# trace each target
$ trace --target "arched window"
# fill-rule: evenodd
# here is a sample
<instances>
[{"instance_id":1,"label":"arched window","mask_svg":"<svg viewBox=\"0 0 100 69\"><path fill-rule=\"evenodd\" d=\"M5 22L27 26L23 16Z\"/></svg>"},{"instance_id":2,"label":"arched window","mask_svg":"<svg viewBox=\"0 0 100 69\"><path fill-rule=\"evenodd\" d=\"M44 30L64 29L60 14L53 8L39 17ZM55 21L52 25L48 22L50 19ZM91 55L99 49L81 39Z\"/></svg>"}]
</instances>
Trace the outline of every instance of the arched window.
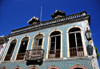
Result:
<instances>
[{"instance_id":1,"label":"arched window","mask_svg":"<svg viewBox=\"0 0 100 69\"><path fill-rule=\"evenodd\" d=\"M60 54L61 44L61 33L59 31L55 31L51 33L50 36L50 43L49 47L50 45L49 49L49 53L48 58L60 58Z\"/></svg>"},{"instance_id":2,"label":"arched window","mask_svg":"<svg viewBox=\"0 0 100 69\"><path fill-rule=\"evenodd\" d=\"M22 69L22 68L18 66L14 68L12 69Z\"/></svg>"},{"instance_id":3,"label":"arched window","mask_svg":"<svg viewBox=\"0 0 100 69\"><path fill-rule=\"evenodd\" d=\"M15 60L23 60L25 56L26 49L28 44L29 37L26 37L22 39L20 47L17 55L17 59Z\"/></svg>"},{"instance_id":4,"label":"arched window","mask_svg":"<svg viewBox=\"0 0 100 69\"><path fill-rule=\"evenodd\" d=\"M4 61L9 61L11 58L15 48L15 46L17 42L17 40L15 38L10 44L9 48Z\"/></svg>"},{"instance_id":5,"label":"arched window","mask_svg":"<svg viewBox=\"0 0 100 69\"><path fill-rule=\"evenodd\" d=\"M9 69L5 66L1 68L0 69Z\"/></svg>"},{"instance_id":6,"label":"arched window","mask_svg":"<svg viewBox=\"0 0 100 69\"><path fill-rule=\"evenodd\" d=\"M46 69L60 69L60 68L54 65L51 66Z\"/></svg>"},{"instance_id":7,"label":"arched window","mask_svg":"<svg viewBox=\"0 0 100 69\"><path fill-rule=\"evenodd\" d=\"M27 69L39 69L39 68L33 65L34 66L32 66Z\"/></svg>"},{"instance_id":8,"label":"arched window","mask_svg":"<svg viewBox=\"0 0 100 69\"><path fill-rule=\"evenodd\" d=\"M71 28L68 33L69 33L69 43L70 53L70 57L79 56L83 56L84 55L83 48L82 40L81 36L81 32L80 28L74 27L76 28Z\"/></svg>"},{"instance_id":9,"label":"arched window","mask_svg":"<svg viewBox=\"0 0 100 69\"><path fill-rule=\"evenodd\" d=\"M42 49L43 39L43 34L39 34L35 36L33 45L33 49Z\"/></svg>"}]
</instances>

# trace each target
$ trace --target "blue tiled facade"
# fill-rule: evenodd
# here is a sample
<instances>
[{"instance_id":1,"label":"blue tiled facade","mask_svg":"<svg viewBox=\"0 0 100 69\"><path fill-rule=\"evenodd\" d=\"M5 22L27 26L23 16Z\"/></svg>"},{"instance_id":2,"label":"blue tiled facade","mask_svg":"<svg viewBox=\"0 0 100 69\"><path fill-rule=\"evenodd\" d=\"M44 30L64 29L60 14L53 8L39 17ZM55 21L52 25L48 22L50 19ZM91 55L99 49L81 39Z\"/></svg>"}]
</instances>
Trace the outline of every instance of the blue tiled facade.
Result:
<instances>
[{"instance_id":1,"label":"blue tiled facade","mask_svg":"<svg viewBox=\"0 0 100 69\"><path fill-rule=\"evenodd\" d=\"M46 69L51 66L54 65L60 68L61 69L70 69L71 67L77 65L75 64L79 64L83 66L87 67L87 69L94 69L92 67L91 60L87 58L83 59L79 59L69 60L63 60L49 61L44 61L42 65L40 66L38 65L36 66L40 68L38 69ZM27 69L33 65L31 65L27 66L25 62L9 62L7 63L2 63L0 66L1 67L5 66L9 69L13 69L14 67L19 66L23 69Z\"/></svg>"},{"instance_id":2,"label":"blue tiled facade","mask_svg":"<svg viewBox=\"0 0 100 69\"><path fill-rule=\"evenodd\" d=\"M15 67L19 66L23 69L27 69L33 65L31 65L27 66L25 60L21 61L17 61L16 62L15 57L17 54L18 47L20 46L20 43L23 37L27 36L26 35L30 37L28 47L27 51L28 50L30 50L32 45L33 39L34 36L40 32L45 34L44 41L43 50L45 51L44 53L43 64L41 66L37 65L36 66L40 69L46 69L51 66L54 65L60 68L61 69L70 69L71 67L76 65L77 64L81 65L87 68L88 69L93 69L92 67L92 63L91 59L86 56L83 58L74 58L73 56L73 59L67 58L68 57L67 54L68 54L67 51L67 37L68 39L67 35L67 31L70 27L74 26L78 26L82 28L83 30L84 41L85 40L86 40L85 33L86 30L84 26L83 27L84 23L83 21L78 21L80 22L75 22L68 24L66 24L58 26L48 28L36 31L23 34L11 37L10 38L10 39L7 45L5 52L3 56L3 58L5 57L11 41L16 38L18 39L17 44L15 48L14 54L13 55L12 60L7 62L3 61L2 62L0 65L0 69L1 68L4 66L5 66L9 69L13 69ZM55 29L57 29L62 31L62 54L63 52L62 58L54 60L55 59L51 60L53 59L50 60L46 59L47 50L48 44L48 37L50 32L54 30ZM85 46L87 46L88 42L86 41L85 42ZM65 58L67 59L64 59Z\"/></svg>"}]
</instances>

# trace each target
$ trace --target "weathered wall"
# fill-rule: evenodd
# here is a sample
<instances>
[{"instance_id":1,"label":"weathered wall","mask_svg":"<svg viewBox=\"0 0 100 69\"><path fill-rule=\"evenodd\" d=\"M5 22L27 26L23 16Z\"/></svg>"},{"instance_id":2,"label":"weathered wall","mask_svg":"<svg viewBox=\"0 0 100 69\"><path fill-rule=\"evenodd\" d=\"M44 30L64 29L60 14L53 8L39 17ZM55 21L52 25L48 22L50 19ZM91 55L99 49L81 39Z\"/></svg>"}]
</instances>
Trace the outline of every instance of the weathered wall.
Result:
<instances>
[{"instance_id":1,"label":"weathered wall","mask_svg":"<svg viewBox=\"0 0 100 69\"><path fill-rule=\"evenodd\" d=\"M92 69L92 64L90 63L92 63L90 59L89 58L79 59L67 60L68 55L67 50L68 43L67 42L67 37L68 39L67 34L67 30L71 27L81 27L83 33L81 34L83 35L82 38L84 45L83 43L84 47L87 48L85 47L89 44L88 43L85 36L86 27L89 27L88 22L87 20L83 21L82 21L69 24L58 26L45 29L37 31L24 34L12 37L11 36L7 46L4 55L3 53L2 64L1 63L0 68L4 66L5 66L9 69L12 69L18 65L23 69L26 69L30 66L26 66L25 60L22 62L16 62L15 58L17 54L17 51L20 45L20 43L23 37L25 37L27 35L30 37L28 46L27 50L30 50L32 45L33 39L34 36L40 32L45 34L44 40L44 44L43 49L45 51L44 54L44 60L46 61L44 61L42 66L37 66L41 69L45 69L48 68L48 67L53 65L57 66L62 69L68 69L73 66L77 64L83 65L84 66L88 68L88 69ZM46 58L48 43L48 37L50 32L54 30L56 30L54 29L61 30L62 32L62 60L58 60L54 61L55 60L51 61L45 60ZM18 40L17 44L15 48L13 56L11 61L7 62L4 62L3 60L6 54L9 47L10 42L14 39L16 38ZM85 55L86 56L87 56L87 52L85 48Z\"/></svg>"}]
</instances>

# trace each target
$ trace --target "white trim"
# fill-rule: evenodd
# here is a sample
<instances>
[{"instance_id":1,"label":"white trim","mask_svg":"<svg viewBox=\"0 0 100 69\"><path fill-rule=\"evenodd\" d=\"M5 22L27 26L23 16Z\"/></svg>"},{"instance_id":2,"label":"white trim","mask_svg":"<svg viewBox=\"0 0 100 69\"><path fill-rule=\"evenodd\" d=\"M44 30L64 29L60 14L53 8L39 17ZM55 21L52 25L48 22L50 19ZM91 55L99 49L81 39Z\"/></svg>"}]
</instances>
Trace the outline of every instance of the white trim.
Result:
<instances>
[{"instance_id":1,"label":"white trim","mask_svg":"<svg viewBox=\"0 0 100 69\"><path fill-rule=\"evenodd\" d=\"M45 34L40 32L38 33L35 35L34 35L31 47L31 51L33 49L34 41L34 39L37 35L42 34L43 36L42 46L42 50L44 45L44 40Z\"/></svg>"},{"instance_id":2,"label":"white trim","mask_svg":"<svg viewBox=\"0 0 100 69\"><path fill-rule=\"evenodd\" d=\"M11 55L10 61L12 61L12 58L14 54L16 48L17 42L18 44L18 40L19 39L15 38L11 40L9 44L9 46L6 52L6 54L3 60L4 61L7 54L12 41L15 40L16 40L16 44L14 49L13 52L12 57Z\"/></svg>"},{"instance_id":3,"label":"white trim","mask_svg":"<svg viewBox=\"0 0 100 69\"><path fill-rule=\"evenodd\" d=\"M84 56L87 56L86 45L85 46L85 41L83 33L83 29L79 26L77 26L73 25L73 26L67 29L67 57L70 57L69 44L69 30L72 28L80 28L81 32L82 44L83 44L84 52Z\"/></svg>"},{"instance_id":4,"label":"white trim","mask_svg":"<svg viewBox=\"0 0 100 69\"><path fill-rule=\"evenodd\" d=\"M47 48L46 59L48 59L48 54L49 54L48 50L49 52L50 42L50 34L55 31L59 31L61 34L61 43L60 47L61 45L60 50L60 58L64 57L63 56L62 47L63 49L62 45L63 47L62 42L62 31L58 29L55 29L49 33L48 38L48 43Z\"/></svg>"},{"instance_id":5,"label":"white trim","mask_svg":"<svg viewBox=\"0 0 100 69\"><path fill-rule=\"evenodd\" d=\"M16 61L19 49L21 45L21 43L23 39L23 38L28 37L28 39L29 37L27 46L26 50L27 50L29 45L30 39L31 37L27 35L25 35L20 41L18 46L17 53L16 53L14 61ZM25 60L25 59L26 58L22 59Z\"/></svg>"}]
</instances>

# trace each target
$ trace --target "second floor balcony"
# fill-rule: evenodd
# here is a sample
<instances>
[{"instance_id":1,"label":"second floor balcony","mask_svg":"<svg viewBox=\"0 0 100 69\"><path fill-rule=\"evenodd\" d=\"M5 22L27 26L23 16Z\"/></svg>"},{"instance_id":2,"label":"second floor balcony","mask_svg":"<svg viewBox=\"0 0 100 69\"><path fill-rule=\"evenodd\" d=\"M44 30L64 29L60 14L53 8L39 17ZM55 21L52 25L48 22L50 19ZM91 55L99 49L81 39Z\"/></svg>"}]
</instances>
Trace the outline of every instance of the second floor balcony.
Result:
<instances>
[{"instance_id":1,"label":"second floor balcony","mask_svg":"<svg viewBox=\"0 0 100 69\"><path fill-rule=\"evenodd\" d=\"M42 49L33 49L31 50L27 50L25 60L27 61L27 65L33 64L37 64L41 65L43 60L44 50Z\"/></svg>"}]
</instances>

